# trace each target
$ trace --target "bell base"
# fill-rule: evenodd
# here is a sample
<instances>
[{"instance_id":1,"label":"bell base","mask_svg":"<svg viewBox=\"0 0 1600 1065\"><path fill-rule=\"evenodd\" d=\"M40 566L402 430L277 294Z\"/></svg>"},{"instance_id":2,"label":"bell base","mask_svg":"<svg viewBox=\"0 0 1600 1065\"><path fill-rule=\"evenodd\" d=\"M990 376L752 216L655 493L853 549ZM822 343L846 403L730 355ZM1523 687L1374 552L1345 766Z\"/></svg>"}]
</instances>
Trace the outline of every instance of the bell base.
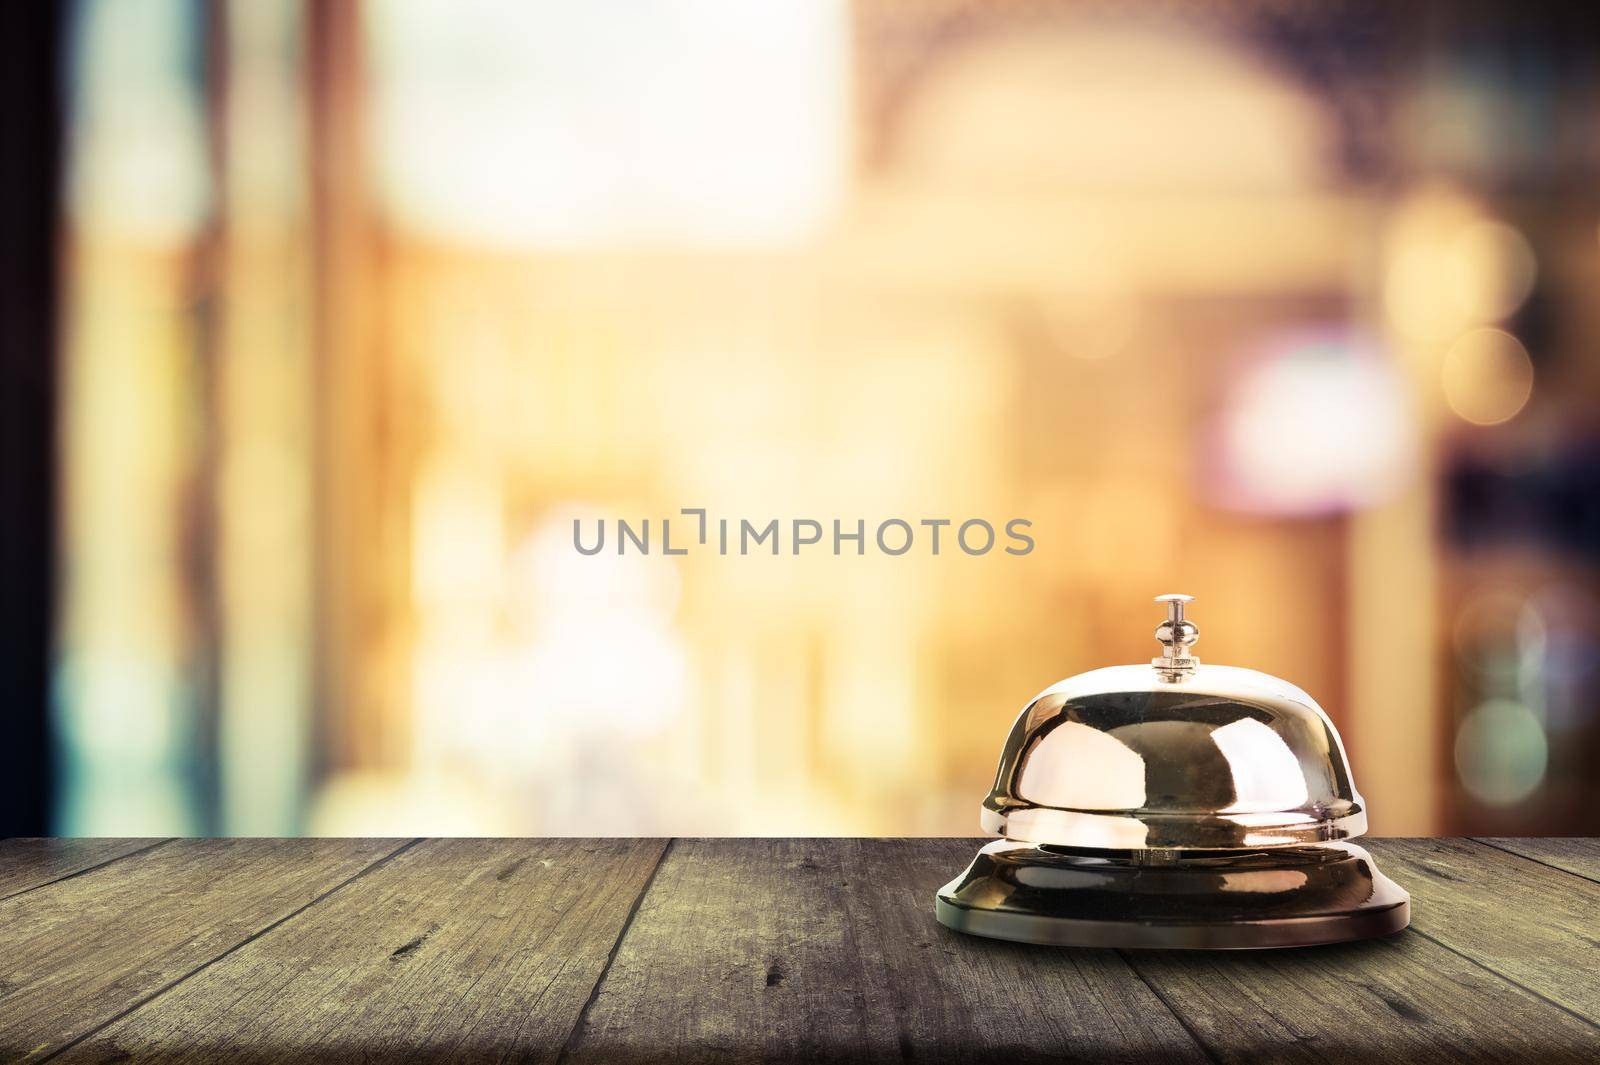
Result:
<instances>
[{"instance_id":1,"label":"bell base","mask_svg":"<svg viewBox=\"0 0 1600 1065\"><path fill-rule=\"evenodd\" d=\"M938 922L956 931L1003 940L1046 945L1135 949L1265 949L1339 943L1393 934L1409 925L1409 895L1380 872L1366 850L1349 843L1209 854L1198 858L1157 852L1065 850L1003 840L984 847L966 871L938 892L935 909Z\"/></svg>"}]
</instances>

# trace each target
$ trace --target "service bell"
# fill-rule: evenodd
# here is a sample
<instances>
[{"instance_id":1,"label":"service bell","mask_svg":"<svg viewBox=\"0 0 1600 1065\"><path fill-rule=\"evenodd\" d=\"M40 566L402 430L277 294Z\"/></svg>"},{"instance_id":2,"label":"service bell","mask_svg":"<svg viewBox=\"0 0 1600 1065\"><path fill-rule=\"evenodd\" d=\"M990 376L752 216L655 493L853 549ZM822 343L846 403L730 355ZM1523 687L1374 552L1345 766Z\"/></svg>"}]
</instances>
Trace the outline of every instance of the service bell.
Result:
<instances>
[{"instance_id":1,"label":"service bell","mask_svg":"<svg viewBox=\"0 0 1600 1065\"><path fill-rule=\"evenodd\" d=\"M1168 619L1155 631L1164 651L1148 665L1112 666L1069 677L1037 696L1016 720L1004 747L993 789L982 805L982 828L1005 838L983 847L966 871L938 892L935 911L941 924L963 932L1030 943L1133 948L1263 948L1331 943L1395 933L1409 924L1409 894L1380 872L1368 852L1349 841L1366 831L1366 814L1337 731L1316 702L1297 686L1251 669L1201 664L1191 651L1199 630L1184 615L1190 595L1162 595Z\"/></svg>"}]
</instances>

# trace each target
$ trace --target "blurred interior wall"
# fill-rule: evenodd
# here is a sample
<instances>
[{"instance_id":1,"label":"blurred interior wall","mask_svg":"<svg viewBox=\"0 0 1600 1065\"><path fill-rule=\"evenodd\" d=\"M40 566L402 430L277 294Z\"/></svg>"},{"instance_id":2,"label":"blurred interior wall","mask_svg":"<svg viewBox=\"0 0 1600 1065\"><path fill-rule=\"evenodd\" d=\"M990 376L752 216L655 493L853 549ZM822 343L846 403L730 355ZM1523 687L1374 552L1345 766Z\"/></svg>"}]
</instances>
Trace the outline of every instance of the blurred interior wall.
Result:
<instances>
[{"instance_id":1,"label":"blurred interior wall","mask_svg":"<svg viewBox=\"0 0 1600 1065\"><path fill-rule=\"evenodd\" d=\"M623 20L602 5L228 0L79 0L70 91L58 700L67 832L708 831L970 832L972 793L1019 701L1053 676L1149 654L1149 593L1175 585L1202 596L1207 659L1257 666L1312 690L1345 733L1380 834L1472 829L1483 815L1454 798L1457 718L1494 742L1468 759L1484 779L1541 780L1545 728L1587 729L1585 666L1560 673L1575 696L1542 707L1471 646L1456 654L1471 686L1446 676L1456 604L1492 590L1474 528L1451 519L1451 464L1465 447L1543 476L1595 393L1551 385L1585 363L1583 342L1556 342L1527 308L1583 306L1581 276L1552 251L1550 232L1595 258L1582 93L1592 58L1571 28L1530 7L1468 24L1440 8L1235 3L1122 12L1076 3L772 3L755 14L662 0ZM692 501L730 514L1027 513L1041 548L1030 560L578 559L561 533L573 513L660 517ZM1585 763L1573 754L1545 790L1566 805L1505 800L1501 831L1580 825ZM1448 368L1458 333L1509 338L1518 358ZM1592 627L1573 623L1533 635L1552 663L1590 653ZM1462 313L1507 258L1525 264L1516 299ZM1538 540L1528 587L1556 580L1583 604L1590 568L1563 578ZM1500 759L1504 721L1518 722L1535 758ZM1546 513L1533 526L1545 539L1577 536Z\"/></svg>"},{"instance_id":2,"label":"blurred interior wall","mask_svg":"<svg viewBox=\"0 0 1600 1065\"><path fill-rule=\"evenodd\" d=\"M61 137L60 62L64 16L61 6L50 2L0 5L0 248L0 450L0 741L0 836L45 834L53 778L47 732L55 547L55 317L57 282L57 228Z\"/></svg>"}]
</instances>

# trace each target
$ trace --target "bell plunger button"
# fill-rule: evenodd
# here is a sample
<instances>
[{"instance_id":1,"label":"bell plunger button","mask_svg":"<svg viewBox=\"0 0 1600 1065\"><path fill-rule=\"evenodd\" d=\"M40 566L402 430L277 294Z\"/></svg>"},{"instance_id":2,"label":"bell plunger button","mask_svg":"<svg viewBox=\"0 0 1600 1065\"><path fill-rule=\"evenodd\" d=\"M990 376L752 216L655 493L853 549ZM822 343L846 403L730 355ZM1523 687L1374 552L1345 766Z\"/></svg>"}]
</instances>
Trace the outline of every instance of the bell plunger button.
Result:
<instances>
[{"instance_id":1,"label":"bell plunger button","mask_svg":"<svg viewBox=\"0 0 1600 1065\"><path fill-rule=\"evenodd\" d=\"M1155 637L1163 646L1163 655L1152 659L1152 665L1165 672L1180 675L1193 670L1199 663L1199 659L1188 650L1199 638L1199 629L1184 617L1185 606L1194 600L1193 596L1170 593L1155 597L1155 601L1167 607L1167 619L1155 630Z\"/></svg>"}]
</instances>

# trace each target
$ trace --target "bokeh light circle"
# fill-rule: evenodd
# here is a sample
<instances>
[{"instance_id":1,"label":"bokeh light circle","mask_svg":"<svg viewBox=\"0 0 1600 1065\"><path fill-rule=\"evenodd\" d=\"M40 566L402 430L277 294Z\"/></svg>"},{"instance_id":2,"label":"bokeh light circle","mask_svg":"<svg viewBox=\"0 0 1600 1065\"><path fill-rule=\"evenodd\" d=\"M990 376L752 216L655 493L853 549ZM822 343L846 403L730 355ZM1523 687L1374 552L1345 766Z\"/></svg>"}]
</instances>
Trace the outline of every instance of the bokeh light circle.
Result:
<instances>
[{"instance_id":1,"label":"bokeh light circle","mask_svg":"<svg viewBox=\"0 0 1600 1065\"><path fill-rule=\"evenodd\" d=\"M1465 333L1447 350L1441 370L1441 382L1447 404L1460 418L1478 425L1493 425L1508 421L1522 410L1531 396L1534 378L1534 369L1528 352L1514 336L1502 330L1491 328L1478 328Z\"/></svg>"},{"instance_id":2,"label":"bokeh light circle","mask_svg":"<svg viewBox=\"0 0 1600 1065\"><path fill-rule=\"evenodd\" d=\"M1454 753L1458 776L1466 791L1480 801L1493 806L1510 806L1522 801L1532 794L1544 780L1548 759L1548 746L1543 724L1525 704L1507 699L1491 699L1474 708L1463 721L1457 733Z\"/></svg>"},{"instance_id":3,"label":"bokeh light circle","mask_svg":"<svg viewBox=\"0 0 1600 1065\"><path fill-rule=\"evenodd\" d=\"M1531 246L1518 230L1502 222L1484 220L1463 227L1449 243L1448 274L1452 293L1459 308L1468 319L1475 322L1501 321L1519 308L1532 290L1536 273L1536 261Z\"/></svg>"}]
</instances>

